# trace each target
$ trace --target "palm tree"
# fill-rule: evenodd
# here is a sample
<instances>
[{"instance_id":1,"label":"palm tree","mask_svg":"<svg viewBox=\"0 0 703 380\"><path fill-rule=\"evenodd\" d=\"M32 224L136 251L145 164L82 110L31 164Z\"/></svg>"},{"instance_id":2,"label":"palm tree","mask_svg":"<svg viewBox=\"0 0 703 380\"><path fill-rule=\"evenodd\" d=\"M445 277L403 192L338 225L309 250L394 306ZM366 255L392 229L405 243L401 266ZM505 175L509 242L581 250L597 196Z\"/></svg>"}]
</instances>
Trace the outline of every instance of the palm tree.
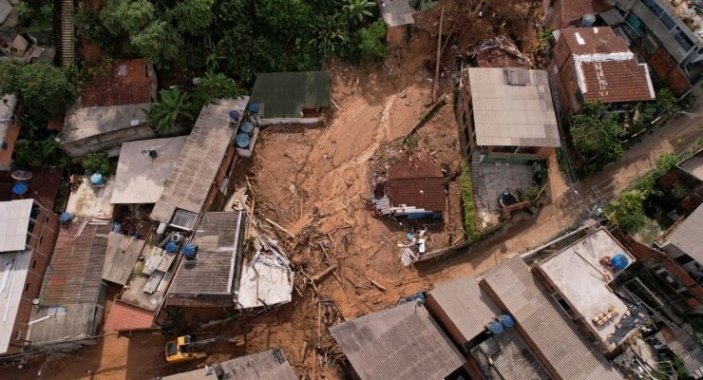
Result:
<instances>
[{"instance_id":1,"label":"palm tree","mask_svg":"<svg viewBox=\"0 0 703 380\"><path fill-rule=\"evenodd\" d=\"M163 133L169 132L177 123L184 122L188 122L193 120L193 116L191 112L191 96L186 92L176 87L167 89L163 89L159 92L157 101L153 103L147 114L148 119L152 125L159 131Z\"/></svg>"},{"instance_id":2,"label":"palm tree","mask_svg":"<svg viewBox=\"0 0 703 380\"><path fill-rule=\"evenodd\" d=\"M345 0L345 4L343 7L343 9L347 14L350 18L358 20L359 22L363 22L364 18L373 16L373 13L369 10L377 6L374 1L366 0Z\"/></svg>"},{"instance_id":3,"label":"palm tree","mask_svg":"<svg viewBox=\"0 0 703 380\"><path fill-rule=\"evenodd\" d=\"M324 16L320 21L311 26L314 30L314 37L308 42L318 49L322 56L326 58L340 52L349 41L349 37L345 29L343 23L338 15Z\"/></svg>"}]
</instances>

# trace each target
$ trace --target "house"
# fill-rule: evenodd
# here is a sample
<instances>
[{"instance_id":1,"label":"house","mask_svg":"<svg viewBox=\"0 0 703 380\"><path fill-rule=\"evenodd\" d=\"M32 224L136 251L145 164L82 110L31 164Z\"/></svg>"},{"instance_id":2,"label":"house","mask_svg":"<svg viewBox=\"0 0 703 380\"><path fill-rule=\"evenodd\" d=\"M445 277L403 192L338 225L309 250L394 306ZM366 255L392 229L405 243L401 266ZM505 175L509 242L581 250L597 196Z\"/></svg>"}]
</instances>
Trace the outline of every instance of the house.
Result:
<instances>
[{"instance_id":1,"label":"house","mask_svg":"<svg viewBox=\"0 0 703 380\"><path fill-rule=\"evenodd\" d=\"M647 64L638 62L636 57L623 40L609 27L592 27L590 28L572 28L562 29L555 33L557 37L551 69L555 76L555 80L562 113L566 117L578 113L586 103L598 102L608 106L613 106L655 100L655 93Z\"/></svg>"},{"instance_id":2,"label":"house","mask_svg":"<svg viewBox=\"0 0 703 380\"><path fill-rule=\"evenodd\" d=\"M619 379L623 378L605 358L602 354L593 351L592 346L578 332L575 325L560 311L553 298L549 297L540 283L533 277L527 264L519 257L514 257L498 265L484 275L480 285L497 305L503 313L509 314L514 320L516 330L547 371L550 377L557 379Z\"/></svg>"},{"instance_id":3,"label":"house","mask_svg":"<svg viewBox=\"0 0 703 380\"><path fill-rule=\"evenodd\" d=\"M15 144L19 135L19 127L14 121L14 112L17 102L16 96L11 94L2 96L2 102L0 105L0 171L6 171L11 169L12 160Z\"/></svg>"},{"instance_id":4,"label":"house","mask_svg":"<svg viewBox=\"0 0 703 380\"><path fill-rule=\"evenodd\" d=\"M580 26L588 27L592 25L596 15L613 7L608 0L545 0L545 5L547 5L547 9L545 13L545 25L548 25L555 29L560 29L569 27Z\"/></svg>"},{"instance_id":5,"label":"house","mask_svg":"<svg viewBox=\"0 0 703 380\"><path fill-rule=\"evenodd\" d=\"M0 315L4 316L0 321L0 355L20 352L27 338L27 328L34 299L38 298L45 273L51 257L59 227L58 217L52 212L30 199L0 202Z\"/></svg>"},{"instance_id":6,"label":"house","mask_svg":"<svg viewBox=\"0 0 703 380\"><path fill-rule=\"evenodd\" d=\"M258 74L251 95L251 104L249 108L255 124L261 126L280 124L316 124L322 122L322 110L330 106L330 77L325 71L310 71L308 72L290 72L262 73Z\"/></svg>"},{"instance_id":7,"label":"house","mask_svg":"<svg viewBox=\"0 0 703 380\"><path fill-rule=\"evenodd\" d=\"M546 71L519 68L468 68L462 74L456 115L460 130L460 144L462 151L472 158L491 156L499 158L529 157L534 158L546 158L561 144Z\"/></svg>"},{"instance_id":8,"label":"house","mask_svg":"<svg viewBox=\"0 0 703 380\"><path fill-rule=\"evenodd\" d=\"M146 116L151 103L156 96L157 80L151 63L143 59L114 61L104 73L99 73L85 85L76 104L67 110L63 129L59 136L61 148L72 158L80 157L92 152L107 150L110 155L116 156L121 143L155 137L155 132L147 120Z\"/></svg>"},{"instance_id":9,"label":"house","mask_svg":"<svg viewBox=\"0 0 703 380\"><path fill-rule=\"evenodd\" d=\"M205 367L159 378L162 380L200 380L223 379L252 380L296 380L298 379L294 372L292 367L281 350L279 348L248 355L219 363L207 365Z\"/></svg>"},{"instance_id":10,"label":"house","mask_svg":"<svg viewBox=\"0 0 703 380\"><path fill-rule=\"evenodd\" d=\"M441 219L445 208L445 198L442 169L427 155L422 155L413 160L402 159L389 166L387 182L376 189L372 202L378 215L405 216L409 219L417 219L426 217Z\"/></svg>"},{"instance_id":11,"label":"house","mask_svg":"<svg viewBox=\"0 0 703 380\"><path fill-rule=\"evenodd\" d=\"M364 380L369 379L388 379L419 380L457 378L462 371L465 360L429 313L425 306L416 302L410 302L333 326L329 330L351 365L352 369L352 378Z\"/></svg>"},{"instance_id":12,"label":"house","mask_svg":"<svg viewBox=\"0 0 703 380\"><path fill-rule=\"evenodd\" d=\"M229 180L236 162L236 151L232 141L249 101L248 96L235 99L223 99L204 106L174 165L170 175L164 184L163 190L151 213L151 218L158 222L188 231L193 231L200 215L211 207L216 199L224 200L228 194ZM236 115L236 120L230 117Z\"/></svg>"},{"instance_id":13,"label":"house","mask_svg":"<svg viewBox=\"0 0 703 380\"><path fill-rule=\"evenodd\" d=\"M123 143L120 149L119 159L113 185L111 204L130 204L135 205L156 203L160 197L164 187L164 183L169 177L186 141L187 136L180 136L176 137L136 141Z\"/></svg>"},{"instance_id":14,"label":"house","mask_svg":"<svg viewBox=\"0 0 703 380\"><path fill-rule=\"evenodd\" d=\"M679 163L678 166L679 169L684 172L688 175L703 183L703 148L697 152L687 159Z\"/></svg>"},{"instance_id":15,"label":"house","mask_svg":"<svg viewBox=\"0 0 703 380\"><path fill-rule=\"evenodd\" d=\"M62 226L59 232L54 251L36 303L32 310L26 340L30 345L48 347L55 351L73 350L85 344L96 340L97 330L103 318L107 285L102 279L102 275L110 228L108 221L84 219Z\"/></svg>"},{"instance_id":16,"label":"house","mask_svg":"<svg viewBox=\"0 0 703 380\"><path fill-rule=\"evenodd\" d=\"M243 210L231 212L209 212L204 214L202 220L196 229L192 243L197 247L196 256L191 259L187 258L181 261L167 295L166 306L195 307L234 307L237 297L236 292L242 270L243 250L246 226L246 214Z\"/></svg>"},{"instance_id":17,"label":"house","mask_svg":"<svg viewBox=\"0 0 703 380\"><path fill-rule=\"evenodd\" d=\"M647 319L646 313L640 317L641 310L633 304L626 303L608 284L620 273L636 260L607 230L601 228L588 235L540 262L535 267L535 273L547 290L590 341L608 357L613 357L621 347L622 343L638 331L637 327Z\"/></svg>"},{"instance_id":18,"label":"house","mask_svg":"<svg viewBox=\"0 0 703 380\"><path fill-rule=\"evenodd\" d=\"M668 230L661 241L656 244L677 263L685 269L699 284L703 282L703 235L702 231L703 221L703 204L701 204L684 220L676 224Z\"/></svg>"},{"instance_id":19,"label":"house","mask_svg":"<svg viewBox=\"0 0 703 380\"><path fill-rule=\"evenodd\" d=\"M655 73L678 96L685 94L689 89L700 82L703 71L703 43L699 34L691 30L676 13L667 2L660 0L613 0L617 10L621 13L622 17L613 20L609 25L620 29L632 48L645 59Z\"/></svg>"}]
</instances>

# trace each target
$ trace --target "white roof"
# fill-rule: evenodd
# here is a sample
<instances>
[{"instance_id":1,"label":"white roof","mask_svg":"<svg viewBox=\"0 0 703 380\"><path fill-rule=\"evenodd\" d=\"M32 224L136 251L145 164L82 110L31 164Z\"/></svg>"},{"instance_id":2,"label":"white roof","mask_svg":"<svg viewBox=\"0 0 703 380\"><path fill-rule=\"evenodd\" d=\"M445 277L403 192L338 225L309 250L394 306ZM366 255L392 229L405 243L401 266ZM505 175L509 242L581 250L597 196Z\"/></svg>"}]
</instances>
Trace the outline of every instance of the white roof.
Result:
<instances>
[{"instance_id":1,"label":"white roof","mask_svg":"<svg viewBox=\"0 0 703 380\"><path fill-rule=\"evenodd\" d=\"M123 143L121 148L111 200L111 204L149 204L157 202L164 188L164 182L168 179L186 141L187 135L178 137L146 140ZM147 155L150 150L156 151L157 157L153 159Z\"/></svg>"},{"instance_id":2,"label":"white roof","mask_svg":"<svg viewBox=\"0 0 703 380\"><path fill-rule=\"evenodd\" d=\"M5 253L0 254L0 354L6 353L8 350L20 302L22 297L24 284L26 279L31 259L31 251L19 251L21 252Z\"/></svg>"},{"instance_id":3,"label":"white roof","mask_svg":"<svg viewBox=\"0 0 703 380\"><path fill-rule=\"evenodd\" d=\"M484 146L560 147L560 141L554 107L551 98L547 73L543 70L530 70L519 68L468 68L469 80L477 145Z\"/></svg>"},{"instance_id":4,"label":"white roof","mask_svg":"<svg viewBox=\"0 0 703 380\"><path fill-rule=\"evenodd\" d=\"M9 128L17 101L16 96L11 94L7 94L2 97L2 101L0 103L0 145L4 142Z\"/></svg>"},{"instance_id":5,"label":"white roof","mask_svg":"<svg viewBox=\"0 0 703 380\"><path fill-rule=\"evenodd\" d=\"M290 268L290 263L284 255L278 252L278 247L274 241L267 239L271 250L267 252L259 251L242 270L242 276L238 290L237 306L243 309L275 305L291 301L294 281L294 273Z\"/></svg>"},{"instance_id":6,"label":"white roof","mask_svg":"<svg viewBox=\"0 0 703 380\"><path fill-rule=\"evenodd\" d=\"M24 199L5 202L0 202L0 252L23 251L26 246L26 238L33 201L32 199Z\"/></svg>"}]
</instances>

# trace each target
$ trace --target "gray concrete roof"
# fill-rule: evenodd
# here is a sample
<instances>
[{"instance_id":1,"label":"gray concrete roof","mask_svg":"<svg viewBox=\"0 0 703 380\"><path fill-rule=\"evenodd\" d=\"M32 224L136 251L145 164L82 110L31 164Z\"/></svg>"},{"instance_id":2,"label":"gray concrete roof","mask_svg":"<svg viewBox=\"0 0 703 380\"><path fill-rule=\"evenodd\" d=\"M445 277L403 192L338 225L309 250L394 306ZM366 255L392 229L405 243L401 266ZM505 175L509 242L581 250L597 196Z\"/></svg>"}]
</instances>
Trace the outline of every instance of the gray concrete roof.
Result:
<instances>
[{"instance_id":1,"label":"gray concrete roof","mask_svg":"<svg viewBox=\"0 0 703 380\"><path fill-rule=\"evenodd\" d=\"M0 202L0 252L25 251L27 235L33 200L31 199L24 199L4 202Z\"/></svg>"},{"instance_id":2,"label":"gray concrete roof","mask_svg":"<svg viewBox=\"0 0 703 380\"><path fill-rule=\"evenodd\" d=\"M560 147L560 141L556 118L549 87L547 72L543 70L530 70L519 68L468 68L469 81L473 110L473 116L477 145L486 146ZM508 84L509 80L516 84Z\"/></svg>"},{"instance_id":3,"label":"gray concrete roof","mask_svg":"<svg viewBox=\"0 0 703 380\"><path fill-rule=\"evenodd\" d=\"M675 226L673 228L666 238L665 245L672 245L691 257L699 263L703 263L703 203L687 217L686 220Z\"/></svg>"},{"instance_id":4,"label":"gray concrete roof","mask_svg":"<svg viewBox=\"0 0 703 380\"><path fill-rule=\"evenodd\" d=\"M575 327L548 297L532 276L529 268L518 255L502 263L485 274L481 285L504 311L512 315L521 334L532 350L542 355L544 365L553 377L574 380L593 380L622 379L622 377L600 353L578 333Z\"/></svg>"},{"instance_id":5,"label":"gray concrete roof","mask_svg":"<svg viewBox=\"0 0 703 380\"><path fill-rule=\"evenodd\" d=\"M123 143L120 150L119 160L113 186L111 204L149 204L157 202L163 190L165 181L171 174L173 167L185 144L187 136L177 136L179 137L146 140ZM146 154L151 150L157 151L157 157L153 159Z\"/></svg>"},{"instance_id":6,"label":"gray concrete roof","mask_svg":"<svg viewBox=\"0 0 703 380\"><path fill-rule=\"evenodd\" d=\"M85 139L90 137L125 129L133 128L134 124L139 125L144 124L147 120L147 113L150 107L150 103L143 104L76 108L68 111L64 123L64 128L60 135L61 143L68 143Z\"/></svg>"},{"instance_id":7,"label":"gray concrete roof","mask_svg":"<svg viewBox=\"0 0 703 380\"><path fill-rule=\"evenodd\" d=\"M235 131L230 125L229 111L236 110L242 115L248 103L248 97L241 97L237 99L223 99L207 105L203 108L175 164L170 176L166 181L162 193L151 214L152 219L161 222L170 223L176 208L200 215L209 191L216 177L217 172L230 144Z\"/></svg>"},{"instance_id":8,"label":"gray concrete roof","mask_svg":"<svg viewBox=\"0 0 703 380\"><path fill-rule=\"evenodd\" d=\"M339 324L330 328L330 332L362 380L378 379L391 380L395 379L412 380L423 380L442 379L463 365L465 361L463 357L429 314L424 305L411 302Z\"/></svg>"},{"instance_id":9,"label":"gray concrete roof","mask_svg":"<svg viewBox=\"0 0 703 380\"><path fill-rule=\"evenodd\" d=\"M682 162L678 165L681 169L685 171L697 179L703 182L703 150L699 150L696 154Z\"/></svg>"},{"instance_id":10,"label":"gray concrete roof","mask_svg":"<svg viewBox=\"0 0 703 380\"><path fill-rule=\"evenodd\" d=\"M220 363L212 364L212 374L208 375L208 368L202 368L190 371L163 377L160 379L167 380L214 380L220 378L214 374L216 368L223 372L223 379L250 380L296 380L297 378L291 366L280 349L275 349L266 351L248 355Z\"/></svg>"}]
</instances>

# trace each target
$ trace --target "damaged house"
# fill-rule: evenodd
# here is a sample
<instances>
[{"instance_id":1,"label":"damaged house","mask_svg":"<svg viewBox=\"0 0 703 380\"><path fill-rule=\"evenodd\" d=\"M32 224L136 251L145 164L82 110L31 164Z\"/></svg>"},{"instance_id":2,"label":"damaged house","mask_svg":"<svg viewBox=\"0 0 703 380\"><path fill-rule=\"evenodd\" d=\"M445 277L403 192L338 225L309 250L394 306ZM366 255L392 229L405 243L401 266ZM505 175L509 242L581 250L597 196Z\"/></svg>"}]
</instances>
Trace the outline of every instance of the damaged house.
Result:
<instances>
[{"instance_id":1,"label":"damaged house","mask_svg":"<svg viewBox=\"0 0 703 380\"><path fill-rule=\"evenodd\" d=\"M411 219L429 218L436 219L442 219L445 208L445 191L443 183L443 171L428 155L421 155L414 160L402 159L390 165L387 171L387 180L383 183L377 184L372 203L378 215L387 216L402 216Z\"/></svg>"}]
</instances>

